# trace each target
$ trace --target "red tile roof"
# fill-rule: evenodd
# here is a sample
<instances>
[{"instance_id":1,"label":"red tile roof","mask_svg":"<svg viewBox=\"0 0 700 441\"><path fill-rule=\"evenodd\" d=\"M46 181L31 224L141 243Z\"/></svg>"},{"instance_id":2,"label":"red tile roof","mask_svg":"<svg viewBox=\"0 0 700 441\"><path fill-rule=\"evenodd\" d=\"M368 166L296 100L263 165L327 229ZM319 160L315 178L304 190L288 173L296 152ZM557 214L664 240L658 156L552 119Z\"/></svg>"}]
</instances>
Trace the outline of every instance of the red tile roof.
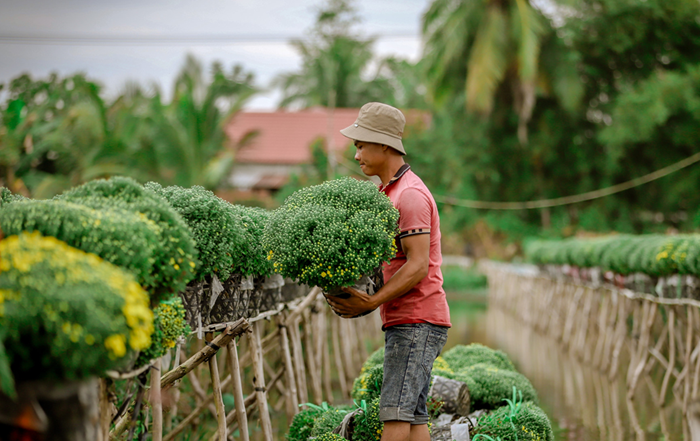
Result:
<instances>
[{"instance_id":1,"label":"red tile roof","mask_svg":"<svg viewBox=\"0 0 700 441\"><path fill-rule=\"evenodd\" d=\"M240 141L249 133L257 131L258 133L249 145L239 150L236 156L236 163L277 164L302 164L311 162L310 147L311 143L319 138L325 138L329 131L329 124L330 112L323 108L314 108L295 112L284 111L270 112L240 112L229 122L225 129L229 138L236 142ZM337 151L344 151L351 141L338 131L352 124L359 113L359 109L335 109L332 122L333 148Z\"/></svg>"}]
</instances>

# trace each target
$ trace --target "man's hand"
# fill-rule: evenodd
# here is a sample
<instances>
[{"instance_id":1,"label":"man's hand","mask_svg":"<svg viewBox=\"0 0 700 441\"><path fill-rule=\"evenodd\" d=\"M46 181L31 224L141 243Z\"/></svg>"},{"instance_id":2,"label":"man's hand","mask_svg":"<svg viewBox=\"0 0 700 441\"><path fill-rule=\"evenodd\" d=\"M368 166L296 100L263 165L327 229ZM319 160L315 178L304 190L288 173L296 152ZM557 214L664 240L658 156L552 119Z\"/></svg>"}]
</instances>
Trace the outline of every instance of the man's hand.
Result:
<instances>
[{"instance_id":1,"label":"man's hand","mask_svg":"<svg viewBox=\"0 0 700 441\"><path fill-rule=\"evenodd\" d=\"M363 292L351 287L343 287L342 291L350 295L350 297L346 299L342 299L338 297L330 296L326 296L327 301L335 312L344 318L350 318L375 309L377 308L372 301L371 296Z\"/></svg>"}]
</instances>

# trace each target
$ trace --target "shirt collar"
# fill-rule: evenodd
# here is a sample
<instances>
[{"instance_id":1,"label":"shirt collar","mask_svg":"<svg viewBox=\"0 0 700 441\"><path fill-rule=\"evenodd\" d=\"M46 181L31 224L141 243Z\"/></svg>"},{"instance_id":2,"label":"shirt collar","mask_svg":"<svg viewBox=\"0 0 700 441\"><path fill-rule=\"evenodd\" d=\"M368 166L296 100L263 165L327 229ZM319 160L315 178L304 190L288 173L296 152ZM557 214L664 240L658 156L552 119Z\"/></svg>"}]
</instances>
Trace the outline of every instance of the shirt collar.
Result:
<instances>
[{"instance_id":1,"label":"shirt collar","mask_svg":"<svg viewBox=\"0 0 700 441\"><path fill-rule=\"evenodd\" d=\"M387 184L386 186L380 186L380 191L384 191L388 187L394 183L398 180L410 169L410 165L408 163L404 163L390 180Z\"/></svg>"}]
</instances>

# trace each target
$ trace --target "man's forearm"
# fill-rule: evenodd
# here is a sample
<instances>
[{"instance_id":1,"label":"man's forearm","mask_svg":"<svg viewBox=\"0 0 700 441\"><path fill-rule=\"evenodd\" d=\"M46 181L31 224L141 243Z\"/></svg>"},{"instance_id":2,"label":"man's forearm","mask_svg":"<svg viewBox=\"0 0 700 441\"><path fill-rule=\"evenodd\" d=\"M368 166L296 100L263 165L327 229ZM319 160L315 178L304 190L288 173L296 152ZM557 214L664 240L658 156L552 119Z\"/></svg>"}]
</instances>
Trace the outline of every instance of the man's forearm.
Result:
<instances>
[{"instance_id":1,"label":"man's forearm","mask_svg":"<svg viewBox=\"0 0 700 441\"><path fill-rule=\"evenodd\" d=\"M423 262L415 260L408 260L391 278L376 294L370 297L373 309L377 308L382 304L401 296L406 293L421 281L428 274L428 265Z\"/></svg>"}]
</instances>

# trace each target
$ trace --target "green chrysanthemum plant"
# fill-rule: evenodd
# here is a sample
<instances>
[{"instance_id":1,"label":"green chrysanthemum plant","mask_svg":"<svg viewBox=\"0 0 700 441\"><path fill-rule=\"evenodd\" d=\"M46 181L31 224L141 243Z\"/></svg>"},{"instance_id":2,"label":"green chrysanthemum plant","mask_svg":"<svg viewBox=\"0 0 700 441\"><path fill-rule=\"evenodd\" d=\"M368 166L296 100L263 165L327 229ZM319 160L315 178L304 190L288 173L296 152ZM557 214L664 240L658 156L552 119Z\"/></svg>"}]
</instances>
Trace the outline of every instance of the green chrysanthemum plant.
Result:
<instances>
[{"instance_id":1,"label":"green chrysanthemum plant","mask_svg":"<svg viewBox=\"0 0 700 441\"><path fill-rule=\"evenodd\" d=\"M300 283L321 287L327 294L337 292L340 287L356 285L363 276L374 274L381 265L395 256L397 250L395 240L398 230L397 222L399 214L388 197L380 192L373 183L349 178L342 178L299 190L287 198L283 205L272 213L265 232L263 242L275 271L286 277L294 278Z\"/></svg>"}]
</instances>

